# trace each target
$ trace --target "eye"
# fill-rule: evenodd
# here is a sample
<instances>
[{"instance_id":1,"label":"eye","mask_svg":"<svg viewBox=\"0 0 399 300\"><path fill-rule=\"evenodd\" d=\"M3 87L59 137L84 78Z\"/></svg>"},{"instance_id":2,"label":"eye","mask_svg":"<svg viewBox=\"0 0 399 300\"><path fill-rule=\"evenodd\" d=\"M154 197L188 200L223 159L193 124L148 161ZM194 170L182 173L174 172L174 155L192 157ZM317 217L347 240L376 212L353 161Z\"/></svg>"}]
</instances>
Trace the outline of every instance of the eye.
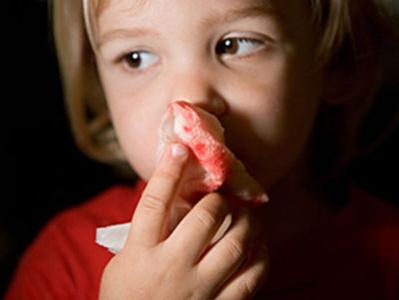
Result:
<instances>
[{"instance_id":1,"label":"eye","mask_svg":"<svg viewBox=\"0 0 399 300\"><path fill-rule=\"evenodd\" d=\"M260 48L264 48L266 44L262 41L257 39L249 38L228 38L219 42L216 46L216 53L219 55L232 55L245 56L255 51Z\"/></svg>"},{"instance_id":2,"label":"eye","mask_svg":"<svg viewBox=\"0 0 399 300\"><path fill-rule=\"evenodd\" d=\"M133 69L142 70L148 68L157 63L159 59L156 55L146 51L133 51L135 52L130 52L122 56L120 60L125 62L128 66L129 68Z\"/></svg>"}]
</instances>

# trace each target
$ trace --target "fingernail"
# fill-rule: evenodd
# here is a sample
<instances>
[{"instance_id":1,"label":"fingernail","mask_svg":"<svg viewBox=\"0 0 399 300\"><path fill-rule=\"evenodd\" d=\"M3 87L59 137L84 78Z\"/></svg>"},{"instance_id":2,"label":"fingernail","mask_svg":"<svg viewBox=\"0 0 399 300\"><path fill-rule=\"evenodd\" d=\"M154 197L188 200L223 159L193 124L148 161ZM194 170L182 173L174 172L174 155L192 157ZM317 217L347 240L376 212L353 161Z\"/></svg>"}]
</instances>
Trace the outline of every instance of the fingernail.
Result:
<instances>
[{"instance_id":1,"label":"fingernail","mask_svg":"<svg viewBox=\"0 0 399 300\"><path fill-rule=\"evenodd\" d=\"M264 194L259 195L257 199L257 202L261 203L265 203L269 201L269 197L265 194L267 193L262 193Z\"/></svg>"},{"instance_id":2,"label":"fingernail","mask_svg":"<svg viewBox=\"0 0 399 300\"><path fill-rule=\"evenodd\" d=\"M188 155L188 151L186 147L180 144L173 144L171 154L172 152L172 157L181 159L185 159L187 156Z\"/></svg>"}]
</instances>

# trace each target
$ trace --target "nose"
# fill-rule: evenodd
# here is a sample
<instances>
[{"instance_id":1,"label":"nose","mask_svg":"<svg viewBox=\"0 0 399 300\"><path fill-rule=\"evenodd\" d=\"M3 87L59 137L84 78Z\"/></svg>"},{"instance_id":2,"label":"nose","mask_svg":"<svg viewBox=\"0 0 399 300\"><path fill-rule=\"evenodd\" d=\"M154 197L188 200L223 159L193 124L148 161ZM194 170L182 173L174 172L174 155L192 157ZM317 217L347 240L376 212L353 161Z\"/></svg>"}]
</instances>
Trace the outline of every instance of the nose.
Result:
<instances>
[{"instance_id":1,"label":"nose","mask_svg":"<svg viewBox=\"0 0 399 300\"><path fill-rule=\"evenodd\" d=\"M189 70L176 72L171 81L171 85L170 89L171 93L169 99L172 101L183 100L191 103L211 113L217 117L221 117L227 110L227 104L225 100L217 89L216 81L211 74L203 70L196 70L189 67Z\"/></svg>"}]
</instances>

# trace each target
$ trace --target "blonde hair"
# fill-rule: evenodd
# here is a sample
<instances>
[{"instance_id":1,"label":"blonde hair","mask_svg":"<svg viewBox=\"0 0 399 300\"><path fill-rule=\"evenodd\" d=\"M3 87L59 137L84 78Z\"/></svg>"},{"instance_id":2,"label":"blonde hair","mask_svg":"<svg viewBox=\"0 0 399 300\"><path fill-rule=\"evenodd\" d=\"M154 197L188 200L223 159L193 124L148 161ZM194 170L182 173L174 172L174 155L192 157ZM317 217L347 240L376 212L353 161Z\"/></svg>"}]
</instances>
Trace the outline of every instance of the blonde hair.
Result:
<instances>
[{"instance_id":1,"label":"blonde hair","mask_svg":"<svg viewBox=\"0 0 399 300\"><path fill-rule=\"evenodd\" d=\"M93 33L93 19L109 4L109 0L58 0L52 2L51 10L52 14L53 31L62 79L67 110L69 114L72 131L78 147L90 157L99 161L112 164L123 162L123 156L117 142L112 126L106 102L97 71L94 58L93 50L91 46L94 42ZM350 88L359 87L356 93L350 93L352 97L343 108L339 108L342 126L341 131L335 134L345 136L339 147L344 148L339 155L344 162L353 153L354 141L364 117L371 104L379 83L381 48L386 35L385 16L379 6L372 0L306 0L312 10L314 27L318 36L318 46L315 64L321 68L337 69L341 68L354 75L355 80Z\"/></svg>"}]
</instances>

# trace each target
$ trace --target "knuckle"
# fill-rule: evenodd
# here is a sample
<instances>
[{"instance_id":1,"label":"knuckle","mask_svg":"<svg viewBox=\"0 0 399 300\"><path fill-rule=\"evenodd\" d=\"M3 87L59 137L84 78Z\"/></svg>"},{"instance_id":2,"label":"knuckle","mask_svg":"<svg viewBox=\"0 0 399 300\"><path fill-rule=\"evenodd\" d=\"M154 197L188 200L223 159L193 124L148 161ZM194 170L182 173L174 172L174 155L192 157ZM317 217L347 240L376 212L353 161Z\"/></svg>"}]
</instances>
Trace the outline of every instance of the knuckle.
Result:
<instances>
[{"instance_id":1,"label":"knuckle","mask_svg":"<svg viewBox=\"0 0 399 300\"><path fill-rule=\"evenodd\" d=\"M235 239L231 239L227 242L227 246L226 244L228 254L235 260L239 260L243 258L244 258L245 254L243 243Z\"/></svg>"},{"instance_id":2,"label":"knuckle","mask_svg":"<svg viewBox=\"0 0 399 300\"><path fill-rule=\"evenodd\" d=\"M236 232L239 237L245 240L250 239L255 233L255 228L247 218L238 218L238 219L234 227L235 232Z\"/></svg>"},{"instance_id":3,"label":"knuckle","mask_svg":"<svg viewBox=\"0 0 399 300\"><path fill-rule=\"evenodd\" d=\"M217 222L216 218L210 210L205 208L201 208L203 209L199 209L196 213L196 217L202 226L204 226L208 228L215 226L215 225Z\"/></svg>"},{"instance_id":4,"label":"knuckle","mask_svg":"<svg viewBox=\"0 0 399 300\"><path fill-rule=\"evenodd\" d=\"M248 272L248 276L242 280L242 281L239 286L241 286L239 288L242 293L245 297L250 297L254 295L257 291L264 283L268 273L268 263L264 263L259 264L261 265L256 268L251 268L253 269Z\"/></svg>"},{"instance_id":5,"label":"knuckle","mask_svg":"<svg viewBox=\"0 0 399 300\"><path fill-rule=\"evenodd\" d=\"M166 170L168 169L163 168L159 170L158 171L158 177L164 180L171 181L175 181L179 180L180 176L180 173L176 171Z\"/></svg>"},{"instance_id":6,"label":"knuckle","mask_svg":"<svg viewBox=\"0 0 399 300\"><path fill-rule=\"evenodd\" d=\"M245 212L241 212L241 215L239 215L239 224L241 224L245 229L252 228L255 224L256 222L257 221L252 218L251 217L250 215Z\"/></svg>"},{"instance_id":7,"label":"knuckle","mask_svg":"<svg viewBox=\"0 0 399 300\"><path fill-rule=\"evenodd\" d=\"M203 209L207 210L211 215L219 215L223 212L227 212L228 210L228 204L226 200L223 196L218 193L210 193L203 198L200 205Z\"/></svg>"},{"instance_id":8,"label":"knuckle","mask_svg":"<svg viewBox=\"0 0 399 300\"><path fill-rule=\"evenodd\" d=\"M225 199L220 193L213 192L208 194L204 197L205 202L209 205L213 205L211 206L215 209L221 207L223 207L227 205L227 203Z\"/></svg>"},{"instance_id":9,"label":"knuckle","mask_svg":"<svg viewBox=\"0 0 399 300\"><path fill-rule=\"evenodd\" d=\"M148 193L144 195L142 203L143 208L148 211L166 211L167 209L166 203L159 197L153 194L149 193Z\"/></svg>"},{"instance_id":10,"label":"knuckle","mask_svg":"<svg viewBox=\"0 0 399 300\"><path fill-rule=\"evenodd\" d=\"M224 198L220 193L214 192L210 193L206 196L213 199L211 200L215 202L217 201L218 202L223 202L224 200Z\"/></svg>"},{"instance_id":11,"label":"knuckle","mask_svg":"<svg viewBox=\"0 0 399 300\"><path fill-rule=\"evenodd\" d=\"M258 281L255 279L246 279L248 280L244 280L241 286L242 294L247 297L250 296L252 296L256 291L258 287Z\"/></svg>"}]
</instances>

